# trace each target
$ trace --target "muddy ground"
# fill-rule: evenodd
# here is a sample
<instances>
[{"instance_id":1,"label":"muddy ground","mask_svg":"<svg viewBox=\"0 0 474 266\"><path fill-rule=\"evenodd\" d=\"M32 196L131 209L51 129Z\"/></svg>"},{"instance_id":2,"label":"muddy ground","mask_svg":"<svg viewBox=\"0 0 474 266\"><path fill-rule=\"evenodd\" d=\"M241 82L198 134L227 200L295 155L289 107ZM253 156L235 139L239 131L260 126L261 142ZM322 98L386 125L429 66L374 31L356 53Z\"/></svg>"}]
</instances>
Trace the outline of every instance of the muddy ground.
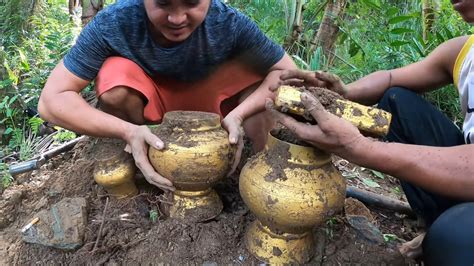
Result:
<instances>
[{"instance_id":1,"label":"muddy ground","mask_svg":"<svg viewBox=\"0 0 474 266\"><path fill-rule=\"evenodd\" d=\"M110 265L164 264L181 265L185 264L200 265L233 264L255 265L261 263L249 254L243 243L243 237L247 227L255 218L241 200L238 190L238 172L218 184L216 189L224 203L224 210L219 216L212 220L202 223L192 224L167 218L161 215L158 206L163 194L159 189L149 186L138 173L137 178L140 193L131 199L125 200L116 200L111 197L104 221L104 207L108 197L105 191L93 181L92 172L95 162L90 139L77 144L72 151L52 159L38 171L17 177L14 185L6 190L3 197L0 239L0 265L58 264L67 265L101 264ZM316 250L310 265L338 265L347 263L366 265L394 264L402 265L410 263L399 256L397 245L416 236L416 221L404 215L377 209L370 209L375 223L386 237L386 241L381 244L370 243L350 227L342 213L332 218L319 228L315 228ZM37 212L46 208L66 197L84 197L88 203L87 223L83 246L73 251L64 251L35 244L29 244L22 241L19 229L29 222ZM372 172L353 165L336 157L334 161L350 184L403 200L403 196L396 180L388 176L378 177ZM119 219L120 215L127 213L129 220L125 221ZM248 151L241 162L241 167L250 155ZM103 220L102 234L98 237L98 232ZM16 196L6 199L5 193Z\"/></svg>"}]
</instances>

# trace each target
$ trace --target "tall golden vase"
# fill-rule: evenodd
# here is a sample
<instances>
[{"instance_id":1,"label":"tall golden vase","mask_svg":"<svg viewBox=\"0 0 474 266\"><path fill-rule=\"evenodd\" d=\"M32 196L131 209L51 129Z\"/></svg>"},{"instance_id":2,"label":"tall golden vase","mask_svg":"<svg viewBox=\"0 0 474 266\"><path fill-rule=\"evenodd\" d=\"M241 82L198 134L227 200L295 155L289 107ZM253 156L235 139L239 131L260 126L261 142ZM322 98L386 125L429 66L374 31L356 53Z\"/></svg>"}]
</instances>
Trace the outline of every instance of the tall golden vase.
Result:
<instances>
[{"instance_id":1,"label":"tall golden vase","mask_svg":"<svg viewBox=\"0 0 474 266\"><path fill-rule=\"evenodd\" d=\"M212 113L188 111L173 111L165 114L162 123L153 132L164 141L166 148L158 151L151 146L149 150L149 159L156 171L173 182L176 189L171 200L173 205L163 205L165 212L168 212L170 217L196 222L208 220L217 216L223 210L223 205L218 195L212 188L215 183L224 177L230 169L230 161L233 155L233 149L228 140L228 133L221 127L219 115Z\"/></svg>"},{"instance_id":2,"label":"tall golden vase","mask_svg":"<svg viewBox=\"0 0 474 266\"><path fill-rule=\"evenodd\" d=\"M337 212L343 207L346 183L339 171L332 164L330 155L311 147L292 144L278 139L270 134L265 149L245 165L241 172L239 184L240 193L245 203L257 218L247 230L245 238L246 246L251 253L263 262L274 264L299 264L307 262L312 258L314 247L312 229L321 224L328 218Z\"/></svg>"}]
</instances>

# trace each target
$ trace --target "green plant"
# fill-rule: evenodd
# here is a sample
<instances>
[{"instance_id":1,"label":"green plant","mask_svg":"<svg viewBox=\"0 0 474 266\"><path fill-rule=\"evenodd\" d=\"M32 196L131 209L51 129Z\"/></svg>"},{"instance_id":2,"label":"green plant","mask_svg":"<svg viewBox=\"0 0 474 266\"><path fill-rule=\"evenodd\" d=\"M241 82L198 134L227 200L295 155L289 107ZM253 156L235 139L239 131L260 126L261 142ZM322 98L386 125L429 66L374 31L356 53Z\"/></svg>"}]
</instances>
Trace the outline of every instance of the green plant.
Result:
<instances>
[{"instance_id":1,"label":"green plant","mask_svg":"<svg viewBox=\"0 0 474 266\"><path fill-rule=\"evenodd\" d=\"M3 119L0 120L0 124L4 126L2 134L2 142L7 142L4 140L10 140L8 144L10 147L14 147L18 142L19 144L22 134L21 129L19 126L19 121L21 118L20 109L14 105L18 98L16 95L12 97L6 95L0 103L0 114L2 115Z\"/></svg>"},{"instance_id":2,"label":"green plant","mask_svg":"<svg viewBox=\"0 0 474 266\"><path fill-rule=\"evenodd\" d=\"M392 192L396 194L401 195L402 193L400 189L401 188L397 186L393 188L392 187Z\"/></svg>"},{"instance_id":3,"label":"green plant","mask_svg":"<svg viewBox=\"0 0 474 266\"><path fill-rule=\"evenodd\" d=\"M347 8L347 18L342 21L341 32L336 53L336 64L331 71L341 76L347 82L354 81L362 76L377 70L395 68L421 60L440 44L456 36L470 33L471 27L463 21L459 15L454 11L450 2L446 0L441 1L440 7L436 12L436 19L433 26L433 30L423 40L423 19L421 13L421 5L419 1L401 0L397 1L379 0L366 0L351 4ZM426 94L426 98L444 112L458 125L462 123L457 92L451 85L446 87Z\"/></svg>"},{"instance_id":4,"label":"green plant","mask_svg":"<svg viewBox=\"0 0 474 266\"><path fill-rule=\"evenodd\" d=\"M55 141L55 143L61 143L66 141L71 140L77 137L76 133L73 132L66 129L60 128L57 133L53 136L53 138Z\"/></svg>"},{"instance_id":5,"label":"green plant","mask_svg":"<svg viewBox=\"0 0 474 266\"><path fill-rule=\"evenodd\" d=\"M154 224L158 219L158 212L154 209L153 209L149 211L149 218Z\"/></svg>"},{"instance_id":6,"label":"green plant","mask_svg":"<svg viewBox=\"0 0 474 266\"><path fill-rule=\"evenodd\" d=\"M334 235L334 228L337 223L338 225L338 221L336 217L332 217L328 219L325 224L326 224L325 228L324 229L327 236L331 239L333 239Z\"/></svg>"},{"instance_id":7,"label":"green plant","mask_svg":"<svg viewBox=\"0 0 474 266\"><path fill-rule=\"evenodd\" d=\"M372 174L381 179L384 179L384 174L378 171L374 170L370 170Z\"/></svg>"},{"instance_id":8,"label":"green plant","mask_svg":"<svg viewBox=\"0 0 474 266\"><path fill-rule=\"evenodd\" d=\"M44 120L38 117L32 117L28 119L28 124L30 127L33 134L37 135L39 133L39 129L40 127L44 122Z\"/></svg>"},{"instance_id":9,"label":"green plant","mask_svg":"<svg viewBox=\"0 0 474 266\"><path fill-rule=\"evenodd\" d=\"M397 236L398 235L393 234L383 234L384 241L387 242L400 241L404 241Z\"/></svg>"},{"instance_id":10,"label":"green plant","mask_svg":"<svg viewBox=\"0 0 474 266\"><path fill-rule=\"evenodd\" d=\"M5 188L9 186L12 182L13 181L13 177L9 173L7 164L4 163L0 161L0 175L2 176L1 180L2 184L2 187Z\"/></svg>"},{"instance_id":11,"label":"green plant","mask_svg":"<svg viewBox=\"0 0 474 266\"><path fill-rule=\"evenodd\" d=\"M53 68L64 55L72 44L74 38L78 33L78 28L70 22L68 13L64 8L64 2L56 0L43 0L33 1L19 0L17 1L5 1L0 3L0 123L0 133L2 137L1 143L8 146L3 150L7 153L16 152L20 154L21 159L31 157L31 147L35 146L36 136L42 120L36 117L31 118L25 111L36 109L39 96L49 74Z\"/></svg>"}]
</instances>

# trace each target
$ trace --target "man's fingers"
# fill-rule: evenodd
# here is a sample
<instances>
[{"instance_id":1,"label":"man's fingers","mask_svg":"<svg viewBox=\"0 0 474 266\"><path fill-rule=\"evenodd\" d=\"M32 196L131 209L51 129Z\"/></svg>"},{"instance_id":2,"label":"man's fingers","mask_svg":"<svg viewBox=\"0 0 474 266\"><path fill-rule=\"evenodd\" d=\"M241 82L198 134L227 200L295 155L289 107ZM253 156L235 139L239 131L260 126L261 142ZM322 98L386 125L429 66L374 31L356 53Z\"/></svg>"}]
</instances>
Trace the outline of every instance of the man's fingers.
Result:
<instances>
[{"instance_id":1,"label":"man's fingers","mask_svg":"<svg viewBox=\"0 0 474 266\"><path fill-rule=\"evenodd\" d=\"M143 174L147 180L149 182L152 184L161 188L169 190L174 191L174 188L172 182L158 174L149 162L148 157L147 159L146 153L142 152L136 152L138 151L134 152L134 156L136 165L140 170Z\"/></svg>"},{"instance_id":2,"label":"man's fingers","mask_svg":"<svg viewBox=\"0 0 474 266\"><path fill-rule=\"evenodd\" d=\"M330 113L326 111L322 104L319 101L315 96L309 93L305 92L301 94L301 98L303 105L304 105L306 110L311 114L316 121L320 124L325 121L330 118Z\"/></svg>"},{"instance_id":3,"label":"man's fingers","mask_svg":"<svg viewBox=\"0 0 474 266\"><path fill-rule=\"evenodd\" d=\"M242 135L241 132L240 127L238 127L234 125L230 125L228 129L229 137L229 142L233 145L238 143L239 141L240 136Z\"/></svg>"},{"instance_id":4,"label":"man's fingers","mask_svg":"<svg viewBox=\"0 0 474 266\"><path fill-rule=\"evenodd\" d=\"M129 144L127 144L124 149L125 152L130 153L132 152L131 147Z\"/></svg>"},{"instance_id":5,"label":"man's fingers","mask_svg":"<svg viewBox=\"0 0 474 266\"><path fill-rule=\"evenodd\" d=\"M243 140L243 136L241 133L239 140L237 144L236 150L234 155L233 160L230 171L229 172L227 175L228 176L232 175L232 173L234 173L238 166L240 162L241 157L243 150L244 144Z\"/></svg>"},{"instance_id":6,"label":"man's fingers","mask_svg":"<svg viewBox=\"0 0 474 266\"><path fill-rule=\"evenodd\" d=\"M305 126L305 125L297 121L291 117L284 114L280 112L275 109L273 101L270 99L266 99L266 103L265 105L266 109L270 112L272 116L275 120L288 128L297 134L302 131Z\"/></svg>"},{"instance_id":7,"label":"man's fingers","mask_svg":"<svg viewBox=\"0 0 474 266\"><path fill-rule=\"evenodd\" d=\"M280 77L281 80L295 79L306 80L310 81L311 80L315 80L314 72L309 71L305 71L297 69L293 69L291 70L287 70L282 73Z\"/></svg>"},{"instance_id":8,"label":"man's fingers","mask_svg":"<svg viewBox=\"0 0 474 266\"><path fill-rule=\"evenodd\" d=\"M148 181L148 182L166 191L174 191L176 190L174 186L166 185L165 182L170 180L165 178L160 175L157 175L152 178L146 180Z\"/></svg>"},{"instance_id":9,"label":"man's fingers","mask_svg":"<svg viewBox=\"0 0 474 266\"><path fill-rule=\"evenodd\" d=\"M300 87L305 86L305 84L306 84L304 80L296 79L288 79L280 82L280 85L287 85L291 86Z\"/></svg>"},{"instance_id":10,"label":"man's fingers","mask_svg":"<svg viewBox=\"0 0 474 266\"><path fill-rule=\"evenodd\" d=\"M145 136L145 141L151 146L158 150L160 150L164 148L165 146L162 140L157 136L150 131Z\"/></svg>"},{"instance_id":11,"label":"man's fingers","mask_svg":"<svg viewBox=\"0 0 474 266\"><path fill-rule=\"evenodd\" d=\"M326 136L318 125L307 125L303 123L297 121L291 117L279 112L274 108L274 104L270 99L266 99L266 106L265 104L266 109L270 111L272 115L275 120L295 133L297 137L314 145L325 138Z\"/></svg>"},{"instance_id":12,"label":"man's fingers","mask_svg":"<svg viewBox=\"0 0 474 266\"><path fill-rule=\"evenodd\" d=\"M314 75L315 75L316 78L329 83L335 84L341 82L342 82L340 78L336 75L328 72L318 71L316 71Z\"/></svg>"}]
</instances>

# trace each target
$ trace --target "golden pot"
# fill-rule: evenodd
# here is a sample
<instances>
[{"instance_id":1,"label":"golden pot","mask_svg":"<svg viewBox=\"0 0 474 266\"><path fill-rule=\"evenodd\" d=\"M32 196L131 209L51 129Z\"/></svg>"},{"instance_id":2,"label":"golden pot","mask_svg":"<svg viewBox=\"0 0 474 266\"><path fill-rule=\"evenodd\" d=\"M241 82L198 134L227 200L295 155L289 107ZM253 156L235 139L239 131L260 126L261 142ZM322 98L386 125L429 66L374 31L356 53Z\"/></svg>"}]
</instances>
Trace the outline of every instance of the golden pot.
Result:
<instances>
[{"instance_id":1,"label":"golden pot","mask_svg":"<svg viewBox=\"0 0 474 266\"><path fill-rule=\"evenodd\" d=\"M313 241L312 228L320 224L342 208L345 197L345 180L332 163L330 155L311 147L292 144L278 139L270 134L264 151L260 153L245 165L241 172L239 184L240 193L245 203L257 218L247 231L245 240L248 250L262 261L273 264L300 264L311 260L314 245Z\"/></svg>"},{"instance_id":2,"label":"golden pot","mask_svg":"<svg viewBox=\"0 0 474 266\"><path fill-rule=\"evenodd\" d=\"M164 141L166 148L162 150L157 150L150 146L148 155L151 163L158 173L172 181L176 189L173 196L173 205L169 206L169 215L174 218L186 219L193 221L204 221L214 218L221 212L223 205L218 195L212 188L213 184L223 178L230 169L230 160L234 153L234 149L228 141L228 133L221 127L219 115L213 113L190 111L173 111L165 114L162 123L153 132Z\"/></svg>"},{"instance_id":3,"label":"golden pot","mask_svg":"<svg viewBox=\"0 0 474 266\"><path fill-rule=\"evenodd\" d=\"M94 179L96 183L104 187L109 194L119 199L130 197L138 194L138 190L134 182L134 178L136 171L136 167L134 163L132 155L126 153L123 149L125 145L121 140L103 139L98 141L94 150L96 159L96 163L93 172Z\"/></svg>"},{"instance_id":4,"label":"golden pot","mask_svg":"<svg viewBox=\"0 0 474 266\"><path fill-rule=\"evenodd\" d=\"M338 116L347 120L364 132L370 135L383 136L387 135L389 130L392 115L388 112L380 109L362 105L345 99L335 99L336 103L333 105L337 107L332 110L327 110L330 112ZM290 86L280 86L277 91L275 102L276 109L302 116L308 116L303 104L301 102L301 95L303 89Z\"/></svg>"}]
</instances>

